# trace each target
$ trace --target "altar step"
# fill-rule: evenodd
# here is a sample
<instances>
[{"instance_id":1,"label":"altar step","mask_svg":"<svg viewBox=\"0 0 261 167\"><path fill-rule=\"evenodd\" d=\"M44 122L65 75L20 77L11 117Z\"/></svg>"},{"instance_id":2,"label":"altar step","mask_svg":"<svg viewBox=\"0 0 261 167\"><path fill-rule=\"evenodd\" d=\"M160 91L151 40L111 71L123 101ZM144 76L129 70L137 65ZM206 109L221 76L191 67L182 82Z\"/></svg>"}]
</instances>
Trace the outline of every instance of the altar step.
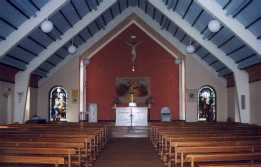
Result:
<instances>
[{"instance_id":1,"label":"altar step","mask_svg":"<svg viewBox=\"0 0 261 167\"><path fill-rule=\"evenodd\" d=\"M115 127L111 127L111 137L116 138L147 138L148 136L148 127L144 126L127 127L119 126L113 126Z\"/></svg>"}]
</instances>

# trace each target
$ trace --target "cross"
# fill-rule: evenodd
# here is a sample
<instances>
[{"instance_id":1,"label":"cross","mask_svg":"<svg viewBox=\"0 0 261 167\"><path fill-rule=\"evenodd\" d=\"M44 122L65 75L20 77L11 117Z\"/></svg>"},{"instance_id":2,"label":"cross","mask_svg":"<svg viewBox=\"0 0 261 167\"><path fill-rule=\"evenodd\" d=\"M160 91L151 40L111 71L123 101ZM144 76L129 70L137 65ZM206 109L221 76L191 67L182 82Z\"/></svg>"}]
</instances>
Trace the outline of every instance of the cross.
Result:
<instances>
[{"instance_id":1,"label":"cross","mask_svg":"<svg viewBox=\"0 0 261 167\"><path fill-rule=\"evenodd\" d=\"M141 41L136 43L126 42L127 45L131 47L131 48L132 59L133 65L135 61L137 56L136 49L136 47L142 43Z\"/></svg>"}]
</instances>

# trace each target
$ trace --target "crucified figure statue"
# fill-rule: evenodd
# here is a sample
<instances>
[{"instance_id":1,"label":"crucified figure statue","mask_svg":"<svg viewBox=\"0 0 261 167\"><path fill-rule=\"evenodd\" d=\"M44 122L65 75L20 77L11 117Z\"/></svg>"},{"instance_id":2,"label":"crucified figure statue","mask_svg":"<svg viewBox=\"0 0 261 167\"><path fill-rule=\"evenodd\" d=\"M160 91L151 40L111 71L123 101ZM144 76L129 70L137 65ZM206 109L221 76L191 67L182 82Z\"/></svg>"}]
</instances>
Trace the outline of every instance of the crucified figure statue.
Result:
<instances>
[{"instance_id":1,"label":"crucified figure statue","mask_svg":"<svg viewBox=\"0 0 261 167\"><path fill-rule=\"evenodd\" d=\"M134 63L136 59L137 55L136 51L136 47L142 43L142 42L133 43L129 42L126 42L127 45L131 47L132 61Z\"/></svg>"}]
</instances>

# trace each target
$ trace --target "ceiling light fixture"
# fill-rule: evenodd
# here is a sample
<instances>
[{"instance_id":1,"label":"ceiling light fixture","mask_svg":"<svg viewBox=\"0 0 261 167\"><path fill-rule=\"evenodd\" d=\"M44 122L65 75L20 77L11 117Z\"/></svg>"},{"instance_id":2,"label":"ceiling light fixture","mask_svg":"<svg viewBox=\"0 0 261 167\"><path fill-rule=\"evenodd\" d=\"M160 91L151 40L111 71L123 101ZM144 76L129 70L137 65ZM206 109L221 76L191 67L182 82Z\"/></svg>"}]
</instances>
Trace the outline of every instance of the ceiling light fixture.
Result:
<instances>
[{"instance_id":1,"label":"ceiling light fixture","mask_svg":"<svg viewBox=\"0 0 261 167\"><path fill-rule=\"evenodd\" d=\"M76 47L74 45L70 45L68 48L68 52L71 54L75 53L76 51Z\"/></svg>"},{"instance_id":2,"label":"ceiling light fixture","mask_svg":"<svg viewBox=\"0 0 261 167\"><path fill-rule=\"evenodd\" d=\"M75 53L77 49L73 42L73 38L71 44L68 48L68 51L70 54L74 54Z\"/></svg>"},{"instance_id":3,"label":"ceiling light fixture","mask_svg":"<svg viewBox=\"0 0 261 167\"><path fill-rule=\"evenodd\" d=\"M218 20L214 19L212 20L208 23L208 27L209 31L213 32L214 33L219 31L221 27L221 24Z\"/></svg>"},{"instance_id":4,"label":"ceiling light fixture","mask_svg":"<svg viewBox=\"0 0 261 167\"><path fill-rule=\"evenodd\" d=\"M191 54L195 52L195 47L192 43L192 41L190 38L190 42L188 46L187 44L186 51L187 53Z\"/></svg>"},{"instance_id":5,"label":"ceiling light fixture","mask_svg":"<svg viewBox=\"0 0 261 167\"><path fill-rule=\"evenodd\" d=\"M48 33L52 31L54 26L53 27L53 23L47 19L48 20L43 21L40 26L42 31L45 33Z\"/></svg>"},{"instance_id":6,"label":"ceiling light fixture","mask_svg":"<svg viewBox=\"0 0 261 167\"><path fill-rule=\"evenodd\" d=\"M195 52L195 48L194 45L191 44L187 46L186 49L187 53L191 54Z\"/></svg>"}]
</instances>

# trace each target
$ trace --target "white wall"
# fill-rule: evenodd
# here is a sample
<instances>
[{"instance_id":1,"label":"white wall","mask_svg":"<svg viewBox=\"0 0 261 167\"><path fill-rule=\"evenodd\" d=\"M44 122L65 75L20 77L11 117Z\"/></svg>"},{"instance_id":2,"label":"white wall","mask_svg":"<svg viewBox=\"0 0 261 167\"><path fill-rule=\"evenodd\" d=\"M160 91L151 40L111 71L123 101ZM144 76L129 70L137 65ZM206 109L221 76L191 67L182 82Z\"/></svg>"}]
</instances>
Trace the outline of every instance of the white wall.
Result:
<instances>
[{"instance_id":1,"label":"white wall","mask_svg":"<svg viewBox=\"0 0 261 167\"><path fill-rule=\"evenodd\" d=\"M0 123L11 123L11 122L13 118L13 112L14 98L14 84L8 83L9 82L4 82L0 81Z\"/></svg>"},{"instance_id":2,"label":"white wall","mask_svg":"<svg viewBox=\"0 0 261 167\"><path fill-rule=\"evenodd\" d=\"M235 105L237 105L235 97L236 94L234 93L236 93L234 87L229 87L231 88L227 88L228 94L228 111L227 109L228 113L228 117L229 117L233 120L235 120L235 114L236 110Z\"/></svg>"},{"instance_id":3,"label":"white wall","mask_svg":"<svg viewBox=\"0 0 261 167\"><path fill-rule=\"evenodd\" d=\"M66 64L62 67L54 74L49 78L45 80L39 84L38 92L37 109L37 115L44 118L48 119L49 113L49 92L51 88L58 85L63 87L67 90L68 94L67 113L67 120L71 122L77 122L79 119L79 97L77 103L72 103L71 98L71 91L76 89L79 90L79 57L75 58L67 64Z\"/></svg>"},{"instance_id":4,"label":"white wall","mask_svg":"<svg viewBox=\"0 0 261 167\"><path fill-rule=\"evenodd\" d=\"M261 125L261 81L257 81L259 82L254 82L250 84L250 90L251 96L250 95L251 112L251 121L252 123Z\"/></svg>"},{"instance_id":5,"label":"white wall","mask_svg":"<svg viewBox=\"0 0 261 167\"><path fill-rule=\"evenodd\" d=\"M254 82L250 83L250 105L251 111L250 115L251 119L251 123L261 125L261 109L260 111L261 105L260 101L261 97L261 81L256 81L258 82ZM235 100L236 100L235 87L230 87L232 88L228 88L228 92L230 92L228 95L228 110L232 118L235 117L237 117L238 113L237 108L238 108L236 103ZM234 119L237 121L237 118Z\"/></svg>"},{"instance_id":6,"label":"white wall","mask_svg":"<svg viewBox=\"0 0 261 167\"><path fill-rule=\"evenodd\" d=\"M0 123L13 123L14 111L14 84L0 81ZM37 109L37 88L30 88L30 91L31 95L29 101L30 99L30 110L28 111L29 113L29 118L36 113Z\"/></svg>"},{"instance_id":7,"label":"white wall","mask_svg":"<svg viewBox=\"0 0 261 167\"><path fill-rule=\"evenodd\" d=\"M37 114L37 107L38 93L38 88L30 88L30 117L31 117L36 114Z\"/></svg>"},{"instance_id":8,"label":"white wall","mask_svg":"<svg viewBox=\"0 0 261 167\"><path fill-rule=\"evenodd\" d=\"M189 100L188 95L189 89L198 89L203 86L205 85L209 85L213 87L216 91L217 95L217 121L226 121L227 119L227 94L226 81L222 78L217 76L213 71L209 71L206 66L202 65L199 61L192 57L193 55L189 56L187 56L185 60L186 90L187 103L186 106L186 121L197 121L197 100L193 101Z\"/></svg>"}]
</instances>

